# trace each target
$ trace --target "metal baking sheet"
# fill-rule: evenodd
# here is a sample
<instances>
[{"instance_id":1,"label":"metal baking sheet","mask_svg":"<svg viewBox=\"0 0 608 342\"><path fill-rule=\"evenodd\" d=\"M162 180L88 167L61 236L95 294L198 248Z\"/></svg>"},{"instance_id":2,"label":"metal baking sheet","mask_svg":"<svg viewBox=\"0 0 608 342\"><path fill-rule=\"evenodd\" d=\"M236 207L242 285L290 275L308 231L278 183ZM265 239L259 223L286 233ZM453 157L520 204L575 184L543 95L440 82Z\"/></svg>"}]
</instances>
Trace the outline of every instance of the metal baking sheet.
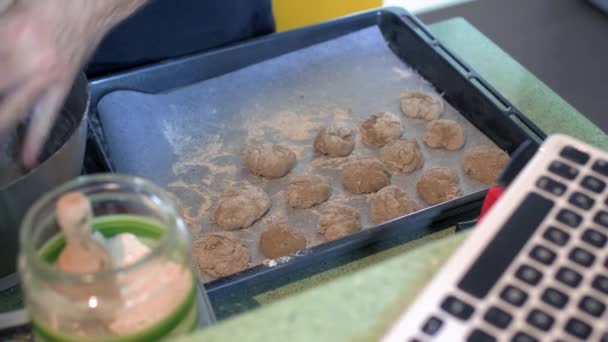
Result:
<instances>
[{"instance_id":1,"label":"metal baking sheet","mask_svg":"<svg viewBox=\"0 0 608 342\"><path fill-rule=\"evenodd\" d=\"M341 183L340 169L348 159L360 156L378 156L378 150L362 144L358 134L356 148L351 157L332 159L318 155L313 151L312 142L319 128L325 125L342 124L358 129L363 120L377 112L390 111L402 119L404 137L417 139L425 160L423 169L407 175L395 173L391 182L404 190L424 208L415 191L415 183L424 171L435 166L447 166L458 173L463 194L469 194L487 187L464 176L460 162L463 151L476 145L493 143L447 103L443 117L455 120L464 127L467 139L464 149L456 152L428 148L422 141L426 121L406 118L399 111L399 96L401 92L411 90L435 91L433 87L399 59L390 51L377 27L371 27L208 80L185 87L158 94L147 94L131 91L115 91L105 96L97 106L111 151L121 151L111 156L117 171L146 177L164 186L174 194L181 210L194 235L222 230L208 219L223 189L243 183L250 183L264 188L272 199L272 208L266 217L248 229L236 231L251 251L251 267L266 261L258 252L258 239L265 226L264 221L272 217L287 218L293 227L306 235L309 246L324 243L324 239L316 230L316 224L323 205L306 210L285 208L285 191L289 176L276 180L266 180L250 174L242 168L243 147L250 142L273 142L291 146L298 158L297 165L290 175L318 174L330 177L333 185L332 201L344 203L360 209L363 227L373 227L368 214L367 195L352 195L344 190Z\"/></svg>"}]
</instances>

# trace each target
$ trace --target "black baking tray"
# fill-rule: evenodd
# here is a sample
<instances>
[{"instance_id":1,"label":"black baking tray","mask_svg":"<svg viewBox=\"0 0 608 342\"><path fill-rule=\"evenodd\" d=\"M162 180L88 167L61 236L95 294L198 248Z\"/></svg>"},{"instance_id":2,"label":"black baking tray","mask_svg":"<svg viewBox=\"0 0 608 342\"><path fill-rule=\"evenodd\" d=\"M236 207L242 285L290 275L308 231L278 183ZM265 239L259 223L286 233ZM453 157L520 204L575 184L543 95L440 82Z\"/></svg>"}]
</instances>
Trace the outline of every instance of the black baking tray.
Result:
<instances>
[{"instance_id":1,"label":"black baking tray","mask_svg":"<svg viewBox=\"0 0 608 342\"><path fill-rule=\"evenodd\" d=\"M97 117L97 104L104 95L117 90L133 90L146 93L165 92L228 73L253 64L341 36L374 25L379 27L390 49L403 61L431 83L444 98L492 141L510 154L526 141L536 147L545 138L545 134L430 32L417 18L401 8L385 8L364 12L296 30L274 34L224 48L168 61L91 81L91 149L95 150L107 169L113 172L112 157L106 152L103 128ZM273 267L259 265L233 275L210 282L205 285L214 305L226 298L244 298L238 294L246 293L248 297L376 252L426 235L476 217L486 194L484 190L443 203L334 241L324 243ZM215 308L219 317L229 315L232 309Z\"/></svg>"}]
</instances>

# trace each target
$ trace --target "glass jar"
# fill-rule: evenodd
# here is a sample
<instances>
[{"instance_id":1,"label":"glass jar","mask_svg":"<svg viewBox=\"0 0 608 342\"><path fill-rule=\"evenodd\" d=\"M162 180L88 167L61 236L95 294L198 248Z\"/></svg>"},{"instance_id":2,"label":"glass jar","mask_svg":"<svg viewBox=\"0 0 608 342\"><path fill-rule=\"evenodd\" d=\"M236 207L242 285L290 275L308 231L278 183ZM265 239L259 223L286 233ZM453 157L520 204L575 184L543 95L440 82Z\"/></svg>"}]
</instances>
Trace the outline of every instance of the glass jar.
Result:
<instances>
[{"instance_id":1,"label":"glass jar","mask_svg":"<svg viewBox=\"0 0 608 342\"><path fill-rule=\"evenodd\" d=\"M112 174L81 177L54 190L43 197L29 210L21 225L19 267L26 304L38 340L67 341L85 339L91 341L150 341L193 330L201 318L204 324L213 322L213 314L204 290L197 293L197 281L192 271L189 234L185 225L179 216L169 195L153 184L140 178ZM56 221L55 206L61 196L74 191L81 192L89 199L93 212L92 227L95 235L101 235L106 240L128 232L149 248L148 253L131 263L123 266L118 265L109 270L91 273L67 273L60 270L54 265L66 243Z\"/></svg>"}]
</instances>

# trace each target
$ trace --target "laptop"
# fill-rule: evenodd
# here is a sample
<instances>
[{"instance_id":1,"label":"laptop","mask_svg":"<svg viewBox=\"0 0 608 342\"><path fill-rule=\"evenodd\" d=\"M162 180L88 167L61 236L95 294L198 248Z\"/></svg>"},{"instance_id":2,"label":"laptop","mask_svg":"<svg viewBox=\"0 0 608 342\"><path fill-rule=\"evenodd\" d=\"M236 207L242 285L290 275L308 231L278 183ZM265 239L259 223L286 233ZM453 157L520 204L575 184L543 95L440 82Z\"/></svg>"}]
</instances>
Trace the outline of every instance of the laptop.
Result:
<instances>
[{"instance_id":1,"label":"laptop","mask_svg":"<svg viewBox=\"0 0 608 342\"><path fill-rule=\"evenodd\" d=\"M471 234L384 337L383 341L575 341L579 340L608 342L608 153L570 137L562 135L549 136L495 204L473 230Z\"/></svg>"}]
</instances>

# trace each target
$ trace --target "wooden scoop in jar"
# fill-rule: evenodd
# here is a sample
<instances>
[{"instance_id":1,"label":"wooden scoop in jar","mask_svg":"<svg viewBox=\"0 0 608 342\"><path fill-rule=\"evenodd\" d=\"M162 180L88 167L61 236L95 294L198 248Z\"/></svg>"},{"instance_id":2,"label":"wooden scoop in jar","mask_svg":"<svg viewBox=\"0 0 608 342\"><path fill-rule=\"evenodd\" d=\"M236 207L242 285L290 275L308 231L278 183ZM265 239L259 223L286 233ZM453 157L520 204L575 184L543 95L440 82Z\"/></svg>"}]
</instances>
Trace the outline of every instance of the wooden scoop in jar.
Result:
<instances>
[{"instance_id":1,"label":"wooden scoop in jar","mask_svg":"<svg viewBox=\"0 0 608 342\"><path fill-rule=\"evenodd\" d=\"M56 214L59 225L65 237L66 244L59 257L57 262L57 266L61 271L73 273L82 273L97 272L110 269L112 268L112 260L110 255L106 249L99 242L95 240L92 234L91 224L92 220L92 210L91 205L87 197L82 192L71 192L62 196L58 201L56 207Z\"/></svg>"}]
</instances>

